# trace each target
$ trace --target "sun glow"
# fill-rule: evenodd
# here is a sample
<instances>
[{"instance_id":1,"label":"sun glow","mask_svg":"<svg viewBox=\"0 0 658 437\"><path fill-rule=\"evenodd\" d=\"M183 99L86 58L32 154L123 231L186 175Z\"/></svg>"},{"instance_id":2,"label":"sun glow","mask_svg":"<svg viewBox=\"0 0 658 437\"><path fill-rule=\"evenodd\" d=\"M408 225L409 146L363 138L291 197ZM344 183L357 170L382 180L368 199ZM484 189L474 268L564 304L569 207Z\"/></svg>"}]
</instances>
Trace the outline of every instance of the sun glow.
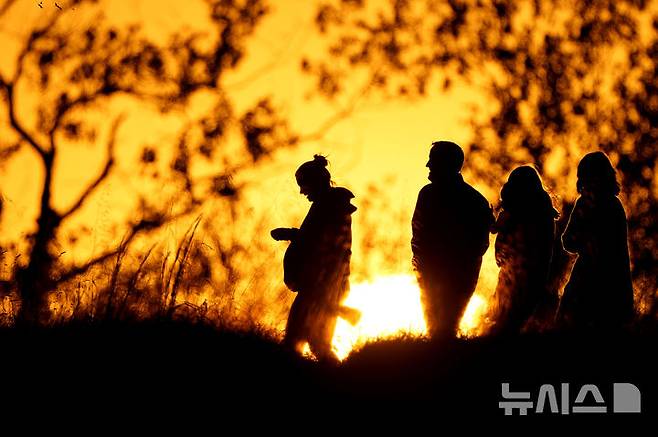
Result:
<instances>
[{"instance_id":1,"label":"sun glow","mask_svg":"<svg viewBox=\"0 0 658 437\"><path fill-rule=\"evenodd\" d=\"M381 276L370 282L352 284L349 295L344 302L345 306L361 311L361 319L353 326L342 318L338 319L333 340L334 350L339 359L343 359L354 349L372 340L395 336L405 333L418 336L424 335L426 331L426 326L421 304L420 293L416 280L412 275L401 274L389 276Z\"/></svg>"},{"instance_id":2,"label":"sun glow","mask_svg":"<svg viewBox=\"0 0 658 437\"><path fill-rule=\"evenodd\" d=\"M459 326L459 337L472 337L481 335L486 327L486 314L488 307L488 301L481 295L475 292L470 299Z\"/></svg>"},{"instance_id":3,"label":"sun glow","mask_svg":"<svg viewBox=\"0 0 658 437\"><path fill-rule=\"evenodd\" d=\"M333 339L333 349L339 359L343 360L353 351L370 341L403 335L416 336L426 336L426 324L422 309L420 289L415 277L409 273L377 277L372 281L352 284L350 292L343 304L361 312L361 319L353 326L342 318L338 319ZM488 301L476 292L471 299L460 324L459 335L468 337L480 334Z\"/></svg>"}]
</instances>

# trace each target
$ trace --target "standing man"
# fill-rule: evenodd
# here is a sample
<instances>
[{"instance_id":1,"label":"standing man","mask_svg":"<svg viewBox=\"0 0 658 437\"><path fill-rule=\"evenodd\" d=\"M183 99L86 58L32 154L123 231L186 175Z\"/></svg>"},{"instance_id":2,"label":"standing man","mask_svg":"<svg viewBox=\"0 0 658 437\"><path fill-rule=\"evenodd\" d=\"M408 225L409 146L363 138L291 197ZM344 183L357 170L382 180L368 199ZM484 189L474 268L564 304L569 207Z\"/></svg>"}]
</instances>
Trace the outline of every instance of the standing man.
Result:
<instances>
[{"instance_id":1,"label":"standing man","mask_svg":"<svg viewBox=\"0 0 658 437\"><path fill-rule=\"evenodd\" d=\"M439 141L432 144L428 163L430 183L420 190L412 221L412 238L413 264L419 279L428 331L432 337L452 337L456 335L461 318L476 286L483 256L489 246L489 233L494 220L492 209L485 197L464 181L460 172L464 162L464 152L455 142Z\"/></svg>"}]
</instances>

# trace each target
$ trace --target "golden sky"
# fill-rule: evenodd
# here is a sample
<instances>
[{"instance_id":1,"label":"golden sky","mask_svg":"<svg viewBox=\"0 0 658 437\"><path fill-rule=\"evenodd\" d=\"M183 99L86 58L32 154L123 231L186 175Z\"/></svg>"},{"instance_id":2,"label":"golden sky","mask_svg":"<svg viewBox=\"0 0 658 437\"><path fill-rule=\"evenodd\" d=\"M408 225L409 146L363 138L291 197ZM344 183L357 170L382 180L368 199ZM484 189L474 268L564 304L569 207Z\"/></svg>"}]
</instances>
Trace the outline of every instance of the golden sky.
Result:
<instances>
[{"instance_id":1,"label":"golden sky","mask_svg":"<svg viewBox=\"0 0 658 437\"><path fill-rule=\"evenodd\" d=\"M245 198L253 203L254 215L266 214L272 218L272 225L293 226L308 207L306 199L299 195L293 176L297 166L317 152L328 155L333 180L339 185L349 187L355 194L357 207L362 204L368 185L374 184L390 196L390 210L412 213L418 191L427 181L426 161L430 143L438 139L448 139L465 144L469 138L467 104L481 101L477 92L457 83L449 93L432 92L428 98L414 101L396 100L383 101L374 97L360 99L350 115L333 127L321 140L304 143L291 150L280 151L262 165L241 176L249 183ZM313 132L342 107L309 96L313 83L300 72L300 60L303 55L318 55L322 49L321 40L314 27L314 14L318 1L298 0L272 1L271 12L260 24L248 43L247 56L238 70L225 77L225 84L239 108L252 102L259 96L271 96L276 104L288 117L294 129L302 133ZM164 117L145 107L131 107L128 118L119 135L119 161L113 175L89 202L73 225L85 223L94 230L93 246L70 252L71 257L82 259L97 250L96 244L114 244L109 216L129 213L134 205L130 193L143 187L144 182L134 170L140 144L170 141L181 120L173 116ZM111 23L139 22L147 34L157 37L179 29L203 29L206 24L201 3L170 0L100 1L99 8ZM7 202L2 224L2 238L12 238L32 228L41 175L33 152L26 147L7 164L0 167L0 187ZM63 147L56 166L54 204L62 208L74 201L77 195L102 168L104 155L96 146ZM14 4L0 31L0 41L6 54L16 53L22 36L31 29L30 24L44 19L44 14L54 13L54 2L44 1L41 9L35 1L24 1ZM69 11L68 24L73 27L84 25L84 12ZM13 56L6 55L0 62L2 72L11 72ZM492 203L496 201L496 191L485 189L484 193ZM156 197L168 187L154 187ZM362 231L355 225L355 238ZM408 225L402 232L411 233ZM196 111L193 104L187 111ZM31 114L20 114L27 119ZM103 114L89 115L102 118ZM66 9L66 0L60 3Z\"/></svg>"}]
</instances>

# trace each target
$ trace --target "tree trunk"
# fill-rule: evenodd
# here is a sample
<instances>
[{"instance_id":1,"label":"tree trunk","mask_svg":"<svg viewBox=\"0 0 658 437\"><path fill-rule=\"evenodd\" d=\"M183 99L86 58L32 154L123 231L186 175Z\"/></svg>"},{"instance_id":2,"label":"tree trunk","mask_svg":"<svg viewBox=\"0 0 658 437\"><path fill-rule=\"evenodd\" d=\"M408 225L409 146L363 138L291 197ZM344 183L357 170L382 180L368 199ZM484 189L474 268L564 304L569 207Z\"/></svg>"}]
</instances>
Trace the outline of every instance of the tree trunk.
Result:
<instances>
[{"instance_id":1,"label":"tree trunk","mask_svg":"<svg viewBox=\"0 0 658 437\"><path fill-rule=\"evenodd\" d=\"M25 326L36 326L48 323L50 316L48 301L48 295L55 283L52 276L52 271L55 259L50 251L50 247L55 238L56 231L62 219L50 205L51 194L52 171L54 159L54 152L49 152L44 158L44 165L45 175L40 205L40 213L37 222L37 230L34 236L34 240L30 250L28 265L17 272L17 279L21 300L21 306L17 318L17 324Z\"/></svg>"},{"instance_id":2,"label":"tree trunk","mask_svg":"<svg viewBox=\"0 0 658 437\"><path fill-rule=\"evenodd\" d=\"M54 229L44 229L40 224L30 255L28 265L20 270L17 277L21 298L21 305L16 324L34 326L47 322L49 318L48 293L52 288L53 284L51 273L53 262L53 258L49 251L49 247L54 235Z\"/></svg>"}]
</instances>

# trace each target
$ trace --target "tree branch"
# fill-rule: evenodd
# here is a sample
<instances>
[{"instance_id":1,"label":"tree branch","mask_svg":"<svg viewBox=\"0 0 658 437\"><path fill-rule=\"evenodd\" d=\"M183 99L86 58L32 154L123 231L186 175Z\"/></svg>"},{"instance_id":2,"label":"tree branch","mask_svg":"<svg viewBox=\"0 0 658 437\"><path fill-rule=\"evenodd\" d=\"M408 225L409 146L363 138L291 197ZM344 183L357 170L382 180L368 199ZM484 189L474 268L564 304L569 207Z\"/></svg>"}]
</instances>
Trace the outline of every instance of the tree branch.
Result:
<instances>
[{"instance_id":1,"label":"tree branch","mask_svg":"<svg viewBox=\"0 0 658 437\"><path fill-rule=\"evenodd\" d=\"M61 214L61 219L64 219L72 214L80 208L91 194L108 176L114 164L114 151L117 132L120 125L125 117L122 115L115 119L111 126L107 146L107 159L104 168L94 181L88 185L84 192L80 196L76 202L67 210Z\"/></svg>"},{"instance_id":2,"label":"tree branch","mask_svg":"<svg viewBox=\"0 0 658 437\"><path fill-rule=\"evenodd\" d=\"M49 131L50 145L54 150L55 144L55 135L61 124L61 122L69 112L77 107L86 105L92 102L100 95L96 93L92 95L83 94L75 100L69 102L65 96L64 101L60 100L54 120L53 125Z\"/></svg>"},{"instance_id":3,"label":"tree branch","mask_svg":"<svg viewBox=\"0 0 658 437\"><path fill-rule=\"evenodd\" d=\"M118 248L106 252L96 257L82 265L74 267L63 273L56 279L56 283L61 283L86 272L94 266L99 265L123 251L125 251L126 248L140 231L146 228L141 221L131 227L131 229L124 239L123 238Z\"/></svg>"},{"instance_id":4,"label":"tree branch","mask_svg":"<svg viewBox=\"0 0 658 437\"><path fill-rule=\"evenodd\" d=\"M297 142L301 143L315 141L319 140L325 137L328 132L339 123L351 115L355 110L360 100L364 98L372 88L373 82L374 81L370 80L365 84L351 96L344 107L340 109L329 117L314 131L300 136Z\"/></svg>"},{"instance_id":5,"label":"tree branch","mask_svg":"<svg viewBox=\"0 0 658 437\"><path fill-rule=\"evenodd\" d=\"M0 7L0 17L2 17L11 7L15 2L16 4L16 0L6 0Z\"/></svg>"},{"instance_id":6,"label":"tree branch","mask_svg":"<svg viewBox=\"0 0 658 437\"><path fill-rule=\"evenodd\" d=\"M32 52L35 42L45 34L58 20L62 14L54 13L45 25L39 29L32 32L25 46L18 56L16 63L16 69L12 79L8 83L4 78L0 78L0 84L5 90L7 94L8 108L10 123L13 129L21 135L40 156L45 163L47 160L47 152L25 129L20 123L17 118L15 110L14 87L20 79L23 73L24 63L26 57ZM12 6L13 1L9 0L2 5L0 11L3 15L8 8Z\"/></svg>"},{"instance_id":7,"label":"tree branch","mask_svg":"<svg viewBox=\"0 0 658 437\"><path fill-rule=\"evenodd\" d=\"M187 215L193 212L195 208L192 204L181 212L159 220L149 220L143 219L137 223L132 224L129 232L124 238L118 248L110 250L96 257L82 265L73 267L59 276L55 281L58 284L69 280L77 276L85 273L93 267L101 264L116 255L127 247L138 234L159 229L167 223L174 221Z\"/></svg>"},{"instance_id":8,"label":"tree branch","mask_svg":"<svg viewBox=\"0 0 658 437\"><path fill-rule=\"evenodd\" d=\"M15 110L14 87L20 78L23 72L24 61L28 54L32 51L34 44L57 20L60 14L55 14L49 19L47 24L40 29L32 32L23 50L19 53L13 78L8 82L1 78L0 84L5 90L7 94L7 101L10 123L13 129L30 144L30 145L40 156L45 163L47 157L45 148L40 145L25 129L20 123L17 118ZM1 10L3 15L12 4L12 1L7 1L2 6Z\"/></svg>"},{"instance_id":9,"label":"tree branch","mask_svg":"<svg viewBox=\"0 0 658 437\"><path fill-rule=\"evenodd\" d=\"M14 84L2 81L0 84L4 87L7 94L7 101L10 124L15 131L37 152L44 161L46 157L46 151L23 127L17 119L15 109L14 88Z\"/></svg>"},{"instance_id":10,"label":"tree branch","mask_svg":"<svg viewBox=\"0 0 658 437\"><path fill-rule=\"evenodd\" d=\"M39 29L32 31L26 44L22 51L19 53L13 78L12 79L12 84L17 83L23 72L24 62L25 58L31 53L36 41L47 33L56 23L63 14L57 13L53 13L47 23Z\"/></svg>"}]
</instances>

